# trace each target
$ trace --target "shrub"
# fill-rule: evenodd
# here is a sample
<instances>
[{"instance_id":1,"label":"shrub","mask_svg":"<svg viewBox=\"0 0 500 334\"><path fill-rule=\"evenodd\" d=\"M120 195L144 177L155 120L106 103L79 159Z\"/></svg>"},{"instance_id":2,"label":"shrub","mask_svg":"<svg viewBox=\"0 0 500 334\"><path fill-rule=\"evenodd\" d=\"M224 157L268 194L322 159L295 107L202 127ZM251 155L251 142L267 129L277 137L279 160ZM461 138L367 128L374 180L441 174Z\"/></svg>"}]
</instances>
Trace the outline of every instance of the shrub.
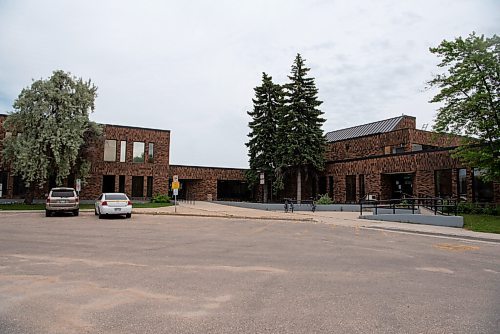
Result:
<instances>
[{"instance_id":1,"label":"shrub","mask_svg":"<svg viewBox=\"0 0 500 334\"><path fill-rule=\"evenodd\" d=\"M321 196L320 197L316 202L316 204L322 205L333 204L333 202L331 198L326 194L325 194Z\"/></svg>"},{"instance_id":2,"label":"shrub","mask_svg":"<svg viewBox=\"0 0 500 334\"><path fill-rule=\"evenodd\" d=\"M170 196L169 198L168 194L156 194L151 200L152 203L170 203Z\"/></svg>"}]
</instances>

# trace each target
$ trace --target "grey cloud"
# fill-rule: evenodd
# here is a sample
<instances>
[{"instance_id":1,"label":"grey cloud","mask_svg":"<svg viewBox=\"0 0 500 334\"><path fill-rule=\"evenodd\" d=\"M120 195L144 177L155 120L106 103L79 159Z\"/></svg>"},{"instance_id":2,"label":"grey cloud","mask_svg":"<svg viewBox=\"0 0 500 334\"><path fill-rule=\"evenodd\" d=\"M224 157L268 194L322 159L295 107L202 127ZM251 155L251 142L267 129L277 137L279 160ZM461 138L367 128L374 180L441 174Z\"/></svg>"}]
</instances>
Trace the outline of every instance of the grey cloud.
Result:
<instances>
[{"instance_id":1,"label":"grey cloud","mask_svg":"<svg viewBox=\"0 0 500 334\"><path fill-rule=\"evenodd\" d=\"M276 0L236 1L105 1L89 0L85 2L54 1L44 2L34 1L0 2L0 108L10 110L12 103L22 88L31 84L31 78L47 78L54 69L67 70L78 76L92 79L99 87L96 112L91 117L100 122L172 129L171 163L247 167L246 136L248 132L246 111L250 109L255 86L260 84L262 70L271 75L276 82L286 82L295 53L302 53L316 80L326 119L325 130L332 130L406 113L414 115L420 123L431 123L436 107L427 103L433 92L420 91L436 69L436 60L427 49L444 39L467 34L473 30L486 33L498 32L500 26L498 18L499 6L491 1L441 1L422 0L417 3L386 0L349 3L341 1Z\"/></svg>"}]
</instances>

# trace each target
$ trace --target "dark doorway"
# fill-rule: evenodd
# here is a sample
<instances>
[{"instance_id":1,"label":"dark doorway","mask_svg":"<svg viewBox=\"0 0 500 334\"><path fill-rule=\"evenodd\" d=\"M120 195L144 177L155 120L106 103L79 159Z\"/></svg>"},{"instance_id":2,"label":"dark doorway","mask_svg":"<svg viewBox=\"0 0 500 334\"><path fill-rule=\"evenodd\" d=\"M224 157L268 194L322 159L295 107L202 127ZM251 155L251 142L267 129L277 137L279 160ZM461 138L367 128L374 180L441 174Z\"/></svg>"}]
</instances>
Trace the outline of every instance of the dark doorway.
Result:
<instances>
[{"instance_id":1,"label":"dark doorway","mask_svg":"<svg viewBox=\"0 0 500 334\"><path fill-rule=\"evenodd\" d=\"M103 193L110 193L115 192L115 175L103 175L102 190Z\"/></svg>"},{"instance_id":2,"label":"dark doorway","mask_svg":"<svg viewBox=\"0 0 500 334\"><path fill-rule=\"evenodd\" d=\"M251 199L251 193L246 182L242 181L232 180L217 180L217 199L219 200L242 201Z\"/></svg>"},{"instance_id":3,"label":"dark doorway","mask_svg":"<svg viewBox=\"0 0 500 334\"><path fill-rule=\"evenodd\" d=\"M413 174L409 173L399 173L397 174L391 174L383 176L383 182L388 180L391 193L390 199L399 199L405 197L413 197Z\"/></svg>"},{"instance_id":4,"label":"dark doorway","mask_svg":"<svg viewBox=\"0 0 500 334\"><path fill-rule=\"evenodd\" d=\"M125 193L125 175L120 175L119 178L119 192L121 193Z\"/></svg>"},{"instance_id":5,"label":"dark doorway","mask_svg":"<svg viewBox=\"0 0 500 334\"><path fill-rule=\"evenodd\" d=\"M143 197L144 193L143 194L144 188L144 177L142 176L132 176L132 197Z\"/></svg>"},{"instance_id":6,"label":"dark doorway","mask_svg":"<svg viewBox=\"0 0 500 334\"><path fill-rule=\"evenodd\" d=\"M347 203L351 203L356 202L356 175L346 175L346 201Z\"/></svg>"},{"instance_id":7,"label":"dark doorway","mask_svg":"<svg viewBox=\"0 0 500 334\"><path fill-rule=\"evenodd\" d=\"M327 194L327 180L326 176L321 176L319 179L318 183L319 195L322 195Z\"/></svg>"}]
</instances>

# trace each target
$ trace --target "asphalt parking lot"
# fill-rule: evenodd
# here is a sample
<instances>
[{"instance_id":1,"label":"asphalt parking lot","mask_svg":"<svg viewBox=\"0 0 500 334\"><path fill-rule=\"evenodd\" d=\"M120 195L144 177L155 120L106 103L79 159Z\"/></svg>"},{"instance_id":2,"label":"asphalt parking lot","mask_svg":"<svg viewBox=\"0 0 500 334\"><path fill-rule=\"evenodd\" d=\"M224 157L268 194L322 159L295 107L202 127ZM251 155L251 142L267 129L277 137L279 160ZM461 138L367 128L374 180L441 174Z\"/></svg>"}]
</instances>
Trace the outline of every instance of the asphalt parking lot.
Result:
<instances>
[{"instance_id":1,"label":"asphalt parking lot","mask_svg":"<svg viewBox=\"0 0 500 334\"><path fill-rule=\"evenodd\" d=\"M130 219L99 219L86 211L78 217L64 216L45 218L42 213L0 213L0 334L21 333L500 333L500 244L424 236L305 222L298 222L142 215L135 215Z\"/></svg>"}]
</instances>

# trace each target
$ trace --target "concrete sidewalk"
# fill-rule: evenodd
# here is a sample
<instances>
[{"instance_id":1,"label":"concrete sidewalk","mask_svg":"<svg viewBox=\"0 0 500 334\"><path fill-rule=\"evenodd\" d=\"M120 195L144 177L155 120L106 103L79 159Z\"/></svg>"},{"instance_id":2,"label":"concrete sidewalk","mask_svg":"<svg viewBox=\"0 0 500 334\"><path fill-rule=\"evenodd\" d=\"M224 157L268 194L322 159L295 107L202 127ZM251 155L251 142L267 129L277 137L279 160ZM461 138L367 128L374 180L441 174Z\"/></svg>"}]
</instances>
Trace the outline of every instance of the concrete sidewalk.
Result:
<instances>
[{"instance_id":1,"label":"concrete sidewalk","mask_svg":"<svg viewBox=\"0 0 500 334\"><path fill-rule=\"evenodd\" d=\"M500 243L500 234L475 232L459 228L405 223L376 221L367 219L359 219L359 212L311 212L303 211L291 213L285 213L282 211L268 211L238 207L210 202L196 202L195 204L181 203L176 207L177 213L174 212L174 207L134 209L134 214L184 215L189 216L212 217L247 219L278 220L314 223L321 223L336 226L344 226L356 228L371 229L376 229L391 232L397 232L414 233L427 235L452 237L471 240L480 240ZM368 215L371 213L364 213Z\"/></svg>"}]
</instances>

